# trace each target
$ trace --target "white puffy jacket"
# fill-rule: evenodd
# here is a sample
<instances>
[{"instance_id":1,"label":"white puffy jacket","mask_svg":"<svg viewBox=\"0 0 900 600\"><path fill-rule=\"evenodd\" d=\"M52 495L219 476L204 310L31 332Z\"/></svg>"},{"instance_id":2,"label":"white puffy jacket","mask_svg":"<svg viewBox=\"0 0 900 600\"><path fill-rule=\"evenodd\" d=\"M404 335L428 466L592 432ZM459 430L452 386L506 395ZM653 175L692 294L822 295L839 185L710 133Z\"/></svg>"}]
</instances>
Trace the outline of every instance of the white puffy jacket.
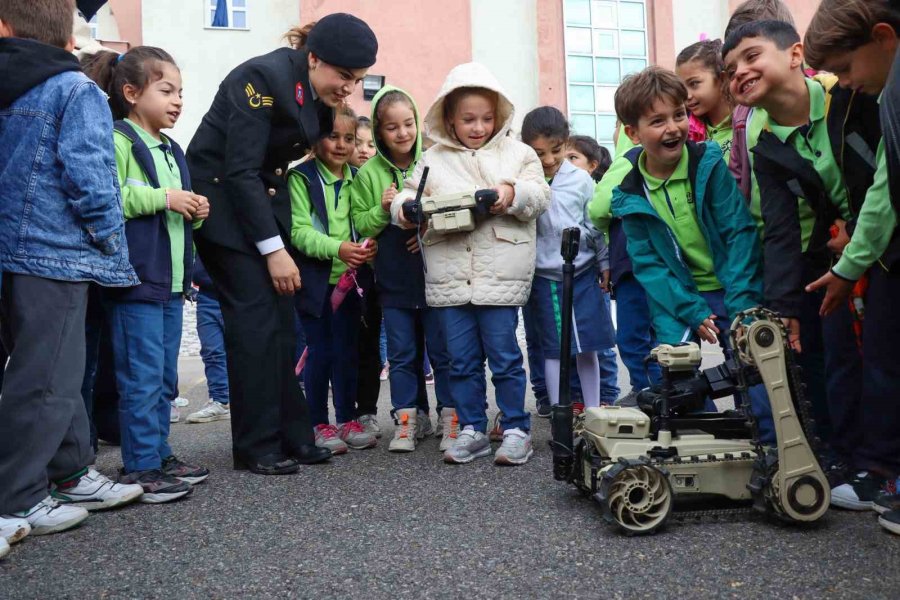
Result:
<instances>
[{"instance_id":1,"label":"white puffy jacket","mask_svg":"<svg viewBox=\"0 0 900 600\"><path fill-rule=\"evenodd\" d=\"M494 187L505 183L515 188L514 201L505 215L490 216L480 221L472 232L443 235L429 229L423 237L425 266L426 300L430 307L455 306L467 304L500 306L523 305L529 296L535 266L536 238L535 219L549 207L550 192L540 162L533 149L509 135L515 109L492 74L480 63L468 63L455 67L449 74L437 98L425 117L424 134L436 143L424 155L392 204L392 213L395 224L403 202L414 197L425 165L430 168L424 192L425 197ZM446 129L443 114L444 100L451 91L461 87L487 88L498 93L499 99L496 120L499 130L482 148L474 151L465 147Z\"/></svg>"}]
</instances>

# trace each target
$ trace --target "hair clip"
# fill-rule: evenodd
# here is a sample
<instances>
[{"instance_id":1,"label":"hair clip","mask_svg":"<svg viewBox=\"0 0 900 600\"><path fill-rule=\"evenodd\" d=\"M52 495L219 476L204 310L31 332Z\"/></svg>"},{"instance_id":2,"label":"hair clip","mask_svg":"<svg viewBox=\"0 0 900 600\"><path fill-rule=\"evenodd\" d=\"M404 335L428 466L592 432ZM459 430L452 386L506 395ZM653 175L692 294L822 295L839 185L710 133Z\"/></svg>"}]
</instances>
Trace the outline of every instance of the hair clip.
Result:
<instances>
[{"instance_id":1,"label":"hair clip","mask_svg":"<svg viewBox=\"0 0 900 600\"><path fill-rule=\"evenodd\" d=\"M116 64L120 63L123 59L125 57L126 53L122 53L118 55L116 62Z\"/></svg>"}]
</instances>

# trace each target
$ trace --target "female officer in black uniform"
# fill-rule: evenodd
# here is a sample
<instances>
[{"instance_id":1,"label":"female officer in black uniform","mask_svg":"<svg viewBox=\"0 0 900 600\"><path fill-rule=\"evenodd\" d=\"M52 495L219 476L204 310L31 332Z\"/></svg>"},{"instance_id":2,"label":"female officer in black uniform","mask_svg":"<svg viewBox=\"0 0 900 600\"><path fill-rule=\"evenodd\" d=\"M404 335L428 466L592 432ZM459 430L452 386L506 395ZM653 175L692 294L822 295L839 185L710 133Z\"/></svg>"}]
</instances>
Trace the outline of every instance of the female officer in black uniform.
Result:
<instances>
[{"instance_id":1,"label":"female officer in black uniform","mask_svg":"<svg viewBox=\"0 0 900 600\"><path fill-rule=\"evenodd\" d=\"M289 163L302 157L321 133L332 129L333 107L343 103L376 59L377 39L367 24L352 15L337 13L287 34L294 48L282 48L239 65L226 77L186 152L196 192L210 198L211 212L195 239L203 261L218 288L224 321L230 395L235 468L247 468L259 474L283 474L297 471L299 465L326 461L331 452L315 446L305 400L292 371L295 343L293 295L300 285L300 273L289 252L291 223L290 203L286 179Z\"/></svg>"}]
</instances>

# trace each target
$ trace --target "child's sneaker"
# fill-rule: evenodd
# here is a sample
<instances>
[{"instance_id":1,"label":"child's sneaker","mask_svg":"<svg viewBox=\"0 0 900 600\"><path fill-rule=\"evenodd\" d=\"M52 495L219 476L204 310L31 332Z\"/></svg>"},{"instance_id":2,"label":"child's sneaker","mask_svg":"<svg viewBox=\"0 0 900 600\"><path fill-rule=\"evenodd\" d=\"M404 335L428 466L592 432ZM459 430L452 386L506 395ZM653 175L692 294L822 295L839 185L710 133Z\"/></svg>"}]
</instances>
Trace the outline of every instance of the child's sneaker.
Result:
<instances>
[{"instance_id":1,"label":"child's sneaker","mask_svg":"<svg viewBox=\"0 0 900 600\"><path fill-rule=\"evenodd\" d=\"M882 494L875 499L873 503L873 509L880 514L884 514L888 512L900 510L900 493L891 495L889 494Z\"/></svg>"},{"instance_id":2,"label":"child's sneaker","mask_svg":"<svg viewBox=\"0 0 900 600\"><path fill-rule=\"evenodd\" d=\"M209 470L205 468L187 464L180 460L175 455L172 455L162 460L162 466L161 470L167 475L192 485L198 484L207 479L210 474Z\"/></svg>"},{"instance_id":3,"label":"child's sneaker","mask_svg":"<svg viewBox=\"0 0 900 600\"><path fill-rule=\"evenodd\" d=\"M552 413L552 406L550 402L549 398L543 397L539 397L536 401L536 408L537 416L541 418L549 418Z\"/></svg>"},{"instance_id":4,"label":"child's sneaker","mask_svg":"<svg viewBox=\"0 0 900 600\"><path fill-rule=\"evenodd\" d=\"M3 519L17 518L26 520L30 526L32 535L45 535L65 531L78 525L88 517L88 511L81 507L62 505L50 495L28 510L2 516Z\"/></svg>"},{"instance_id":5,"label":"child's sneaker","mask_svg":"<svg viewBox=\"0 0 900 600\"><path fill-rule=\"evenodd\" d=\"M189 399L179 396L172 400L173 406L178 407L185 407L189 406Z\"/></svg>"},{"instance_id":6,"label":"child's sneaker","mask_svg":"<svg viewBox=\"0 0 900 600\"><path fill-rule=\"evenodd\" d=\"M387 381L389 378L389 363L386 362L383 366L379 377L380 381Z\"/></svg>"},{"instance_id":7,"label":"child's sneaker","mask_svg":"<svg viewBox=\"0 0 900 600\"><path fill-rule=\"evenodd\" d=\"M446 463L463 464L469 463L478 458L491 455L490 439L484 434L476 431L471 426L467 426L459 435L453 445L444 452L444 460Z\"/></svg>"},{"instance_id":8,"label":"child's sneaker","mask_svg":"<svg viewBox=\"0 0 900 600\"><path fill-rule=\"evenodd\" d=\"M356 419L342 424L337 425L340 439L348 446L353 449L368 449L377 446L377 438L372 434L366 431L361 424Z\"/></svg>"},{"instance_id":9,"label":"child's sneaker","mask_svg":"<svg viewBox=\"0 0 900 600\"><path fill-rule=\"evenodd\" d=\"M435 377L433 373L433 372L426 374L424 377L426 385L434 385L435 383Z\"/></svg>"},{"instance_id":10,"label":"child's sneaker","mask_svg":"<svg viewBox=\"0 0 900 600\"><path fill-rule=\"evenodd\" d=\"M334 425L328 424L323 424L315 427L315 446L329 449L333 455L337 455L347 453L349 449L346 443L340 438L338 430Z\"/></svg>"},{"instance_id":11,"label":"child's sneaker","mask_svg":"<svg viewBox=\"0 0 900 600\"><path fill-rule=\"evenodd\" d=\"M188 423L204 423L230 419L230 409L228 405L210 399L205 406L196 412L189 414L185 421Z\"/></svg>"},{"instance_id":12,"label":"child's sneaker","mask_svg":"<svg viewBox=\"0 0 900 600\"><path fill-rule=\"evenodd\" d=\"M10 544L13 544L20 541L31 532L31 527L29 523L26 519L7 516L5 517L0 517L0 539L2 539Z\"/></svg>"},{"instance_id":13,"label":"child's sneaker","mask_svg":"<svg viewBox=\"0 0 900 600\"><path fill-rule=\"evenodd\" d=\"M886 483L885 479L876 476L868 472L864 471L858 473L847 483L835 487L831 492L831 505L848 510L864 511L873 509L874 501L880 494L882 486Z\"/></svg>"},{"instance_id":14,"label":"child's sneaker","mask_svg":"<svg viewBox=\"0 0 900 600\"><path fill-rule=\"evenodd\" d=\"M895 534L900 535L900 510L894 510L885 513L879 516L878 521L881 526L890 532Z\"/></svg>"},{"instance_id":15,"label":"child's sneaker","mask_svg":"<svg viewBox=\"0 0 900 600\"><path fill-rule=\"evenodd\" d=\"M126 484L138 484L143 488L143 495L139 498L140 503L155 504L164 503L176 500L188 495L194 490L190 484L165 473L159 469L146 470L120 474L118 482Z\"/></svg>"},{"instance_id":16,"label":"child's sneaker","mask_svg":"<svg viewBox=\"0 0 900 600\"><path fill-rule=\"evenodd\" d=\"M365 430L379 439L382 437L383 433L375 414L361 415L358 420Z\"/></svg>"},{"instance_id":17,"label":"child's sneaker","mask_svg":"<svg viewBox=\"0 0 900 600\"><path fill-rule=\"evenodd\" d=\"M422 439L433 434L434 432L434 428L428 413L422 410L418 410L416 421L416 439Z\"/></svg>"},{"instance_id":18,"label":"child's sneaker","mask_svg":"<svg viewBox=\"0 0 900 600\"><path fill-rule=\"evenodd\" d=\"M180 411L174 402L170 402L171 411L170 412L170 423L176 423L180 421Z\"/></svg>"},{"instance_id":19,"label":"child's sneaker","mask_svg":"<svg viewBox=\"0 0 900 600\"><path fill-rule=\"evenodd\" d=\"M498 412L495 416L493 420L492 426L490 430L489 437L490 442L502 442L503 438L503 430L501 425L502 413Z\"/></svg>"},{"instance_id":20,"label":"child's sneaker","mask_svg":"<svg viewBox=\"0 0 900 600\"><path fill-rule=\"evenodd\" d=\"M393 452L411 452L415 450L417 434L417 413L416 409L411 408L409 409L400 409L395 412L395 417L397 422L394 433L394 436L389 445L388 451Z\"/></svg>"},{"instance_id":21,"label":"child's sneaker","mask_svg":"<svg viewBox=\"0 0 900 600\"><path fill-rule=\"evenodd\" d=\"M442 433L442 438L438 449L443 452L449 449L455 442L459 435L459 427L458 416L455 409L451 408L444 408L441 413L440 422Z\"/></svg>"},{"instance_id":22,"label":"child's sneaker","mask_svg":"<svg viewBox=\"0 0 900 600\"><path fill-rule=\"evenodd\" d=\"M109 509L130 503L140 498L143 493L143 489L140 485L116 483L91 467L86 474L70 483L55 485L50 494L62 504L68 504L82 507L89 511Z\"/></svg>"},{"instance_id":23,"label":"child's sneaker","mask_svg":"<svg viewBox=\"0 0 900 600\"><path fill-rule=\"evenodd\" d=\"M436 422L434 427L434 431L433 435L436 437L441 438L443 437L444 422L443 417L443 410L438 408Z\"/></svg>"},{"instance_id":24,"label":"child's sneaker","mask_svg":"<svg viewBox=\"0 0 900 600\"><path fill-rule=\"evenodd\" d=\"M573 417L577 417L584 413L585 408L585 404L582 402L572 402L572 407Z\"/></svg>"},{"instance_id":25,"label":"child's sneaker","mask_svg":"<svg viewBox=\"0 0 900 600\"><path fill-rule=\"evenodd\" d=\"M511 428L504 432L502 444L495 454L495 463L505 465L522 465L526 463L532 455L533 451L530 434L525 432L518 428Z\"/></svg>"}]
</instances>

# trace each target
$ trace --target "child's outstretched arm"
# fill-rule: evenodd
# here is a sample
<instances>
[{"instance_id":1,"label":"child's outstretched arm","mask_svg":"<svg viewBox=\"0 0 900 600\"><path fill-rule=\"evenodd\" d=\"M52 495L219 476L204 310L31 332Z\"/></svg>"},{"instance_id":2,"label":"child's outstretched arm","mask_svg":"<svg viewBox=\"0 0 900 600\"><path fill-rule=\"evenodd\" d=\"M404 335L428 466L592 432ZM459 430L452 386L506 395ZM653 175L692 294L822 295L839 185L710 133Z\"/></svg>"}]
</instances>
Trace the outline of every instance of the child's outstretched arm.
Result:
<instances>
[{"instance_id":1,"label":"child's outstretched arm","mask_svg":"<svg viewBox=\"0 0 900 600\"><path fill-rule=\"evenodd\" d=\"M697 331L711 315L707 302L700 296L684 286L671 270L651 244L649 233L639 218L625 217L622 222L626 236L628 254L632 262L634 275L654 302L671 316L688 327L693 331Z\"/></svg>"},{"instance_id":2,"label":"child's outstretched arm","mask_svg":"<svg viewBox=\"0 0 900 600\"><path fill-rule=\"evenodd\" d=\"M92 244L106 255L114 255L125 241L124 221L115 169L115 160L112 142L113 136L112 118L106 98L92 82L86 81L77 86L72 92L63 113L58 141L59 158L64 170L64 179L70 193L72 210L79 216ZM94 126L84 127L92 122Z\"/></svg>"},{"instance_id":3,"label":"child's outstretched arm","mask_svg":"<svg viewBox=\"0 0 900 600\"><path fill-rule=\"evenodd\" d=\"M534 150L529 147L525 147L522 167L516 179L507 179L500 182L514 187L515 195L507 213L521 221L528 221L536 219L539 215L546 211L549 206L550 198L550 189L544 178L542 166Z\"/></svg>"}]
</instances>

